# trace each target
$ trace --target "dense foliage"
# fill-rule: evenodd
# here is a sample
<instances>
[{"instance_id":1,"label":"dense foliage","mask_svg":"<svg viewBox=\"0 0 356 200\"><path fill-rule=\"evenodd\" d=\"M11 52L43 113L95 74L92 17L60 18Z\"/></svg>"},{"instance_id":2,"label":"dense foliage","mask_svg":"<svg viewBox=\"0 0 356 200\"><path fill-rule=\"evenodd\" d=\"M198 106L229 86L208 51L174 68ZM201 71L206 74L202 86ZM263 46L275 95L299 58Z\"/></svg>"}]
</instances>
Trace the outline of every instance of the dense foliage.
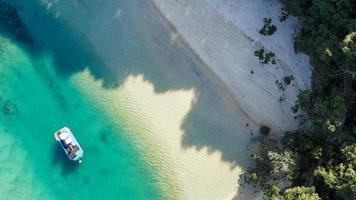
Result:
<instances>
[{"instance_id":1,"label":"dense foliage","mask_svg":"<svg viewBox=\"0 0 356 200\"><path fill-rule=\"evenodd\" d=\"M259 32L259 33L263 35L267 35L269 36L273 34L277 29L277 27L276 26L272 24L272 19L270 18L264 18L263 21L264 25Z\"/></svg>"},{"instance_id":2,"label":"dense foliage","mask_svg":"<svg viewBox=\"0 0 356 200\"><path fill-rule=\"evenodd\" d=\"M295 38L295 49L308 54L314 67L311 90L300 91L298 100L292 111L301 113L299 117L301 122L300 127L297 131L285 134L280 143L275 141L275 145L265 145L271 140L264 136L261 153L254 155L255 163L255 168L249 171L249 180L262 188L265 192L264 199L293 199L297 200L308 199L356 199L356 56L356 1L352 0L283 0L283 16L290 15L297 16L301 23L301 28Z\"/></svg>"},{"instance_id":3,"label":"dense foliage","mask_svg":"<svg viewBox=\"0 0 356 200\"><path fill-rule=\"evenodd\" d=\"M276 64L275 54L274 53L269 51L262 48L263 49L256 50L254 53L255 56L259 58L259 59L263 64L267 64L271 62L272 64Z\"/></svg>"}]
</instances>

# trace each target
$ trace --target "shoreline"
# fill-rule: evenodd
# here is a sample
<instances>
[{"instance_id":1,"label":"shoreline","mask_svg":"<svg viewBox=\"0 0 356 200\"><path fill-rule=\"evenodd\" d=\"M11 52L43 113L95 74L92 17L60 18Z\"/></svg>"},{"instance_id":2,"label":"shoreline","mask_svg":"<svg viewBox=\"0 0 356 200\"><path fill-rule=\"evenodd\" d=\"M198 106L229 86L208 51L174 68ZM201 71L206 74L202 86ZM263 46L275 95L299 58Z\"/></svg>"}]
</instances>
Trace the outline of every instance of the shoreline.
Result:
<instances>
[{"instance_id":1,"label":"shoreline","mask_svg":"<svg viewBox=\"0 0 356 200\"><path fill-rule=\"evenodd\" d=\"M173 31L175 33L177 33L177 37L174 39L178 39L183 43L184 47L188 49L194 56L194 57L204 66L201 68L208 79L210 79L215 86L220 89L220 92L222 92L225 99L230 103L229 106L233 107L233 108L236 112L244 114L247 118L249 120L253 123L252 125L255 130L257 130L258 124L258 123L254 121L248 113L243 109L239 103L233 96L233 95L230 90L224 82L209 66L189 43L181 34L179 34L176 28L172 22L161 12L154 1L155 0L149 0L150 4L165 21Z\"/></svg>"},{"instance_id":2,"label":"shoreline","mask_svg":"<svg viewBox=\"0 0 356 200\"><path fill-rule=\"evenodd\" d=\"M126 79L121 87L109 89L102 88L102 82L97 80L87 70L72 77L72 83L89 98L93 91L102 98L100 106L103 111L120 126L129 132L138 147L143 149L143 153L157 178L159 184L165 197L173 200L186 199L227 200L246 197L254 199L258 195L252 188L246 187L239 188L238 182L240 173L250 164L250 154L256 144L250 141L249 127L245 127L243 122L235 116L236 123L230 120L231 116L219 116L219 121L213 120L213 122L227 126L234 130L238 128L238 132L228 135L220 133L221 140L238 158L238 163L234 164L224 160L222 152L203 147L199 149L182 146L183 140L186 130L181 129L182 123L195 104L197 91L193 89L187 90L179 90L155 94L153 85L142 76L131 76ZM212 111L204 111L199 111L201 115L207 115ZM218 100L212 100L219 104ZM208 134L202 137L209 137Z\"/></svg>"},{"instance_id":3,"label":"shoreline","mask_svg":"<svg viewBox=\"0 0 356 200\"><path fill-rule=\"evenodd\" d=\"M116 87L105 84L105 76L96 76L95 71L86 66L72 73L70 77L75 85L87 96L96 100L103 111L119 125L127 129L127 134L133 135L133 140L145 155L163 191L172 199L204 199L208 200L252 199L259 194L253 194L246 188L238 188L239 175L250 165L250 153L257 144L258 136L253 136L250 132L255 132L262 119L257 119L253 124L250 119L256 114L250 104L251 96L246 99L241 97L262 91L264 95L255 96L254 103L264 103L265 93L271 94L276 91L273 78L271 88L258 89L261 83L251 81L249 68L241 67L240 71L231 70L228 65L238 60L239 67L245 64L262 67L254 56L251 41L243 37L236 39L235 27L224 23L215 30L226 30L227 39L232 41L234 49L229 49L229 44L217 43L204 50L209 50L208 54L202 54L201 49L195 48L191 40L178 29L171 27L173 31L165 27L157 13L146 7L136 7L142 3L134 1L129 3L126 9L109 4L88 4L84 9L78 9L81 4L73 6L59 2L50 8L54 22L62 22L65 27L70 26L75 31L83 34L86 44L78 47L92 49L93 54L102 59L108 69L112 69L120 83ZM218 58L215 52L220 50L233 57ZM98 10L96 20L86 20L92 15L90 8ZM133 22L134 28L127 30L126 26L120 27L124 22ZM197 70L203 72L201 77L192 66L205 65ZM276 75L267 70L263 71L255 70L273 77ZM46 36L45 28L37 26L39 32ZM236 52L243 51L237 57L229 51ZM273 96L267 103L276 101ZM154 38L159 38L156 43L151 43ZM57 47L57 43L51 43L51 47ZM178 30L180 36L175 44ZM102 27L103 31L97 31L97 27ZM206 34L214 37L214 32ZM269 117L270 110L265 110ZM201 40L200 43L211 42ZM202 62L196 63L194 58ZM137 41L142 43L137 47ZM183 45L183 51L178 50ZM190 58L190 53L196 54ZM279 117L285 117L278 112ZM143 9L138 13L137 8ZM194 5L200 3L195 0ZM242 99L236 98L239 94Z\"/></svg>"},{"instance_id":4,"label":"shoreline","mask_svg":"<svg viewBox=\"0 0 356 200\"><path fill-rule=\"evenodd\" d=\"M290 66L285 63L294 63L287 60L296 57L295 59L307 59L302 56L296 56L288 54L287 56L277 54L277 67L271 64L265 65L261 64L255 56L253 56L253 51L265 45L265 40L270 39L253 38L253 35L246 35L247 31L240 30L236 23L234 23L227 17L218 12L218 8L214 8L211 2L204 0L189 2L185 0L178 1L149 0L150 2L157 11L169 24L173 29L175 34L179 36L205 66L205 71L209 76L220 88L228 99L258 126L266 125L270 127L277 137L283 132L295 129L298 123L294 118L295 114L291 112L291 107L293 106L299 91L308 88L310 84L308 78L303 78L310 76L309 65L305 66L305 69L299 69L295 66ZM281 80L283 77L291 74L295 75L296 82L281 93L278 89L274 81ZM275 46L268 44L267 48L277 49L280 48L292 48L292 46L280 47L277 41ZM292 29L295 22L287 24L288 28ZM282 102L278 102L281 96L286 99ZM224 3L220 3L219 6L224 8ZM251 69L255 72L252 76L250 73ZM241 59L246 59L247 61L241 63ZM266 111L261 114L260 109ZM228 40L234 41L231 45ZM209 26L213 28L204 28ZM292 37L288 35L286 38ZM272 120L271 115L274 116Z\"/></svg>"}]
</instances>

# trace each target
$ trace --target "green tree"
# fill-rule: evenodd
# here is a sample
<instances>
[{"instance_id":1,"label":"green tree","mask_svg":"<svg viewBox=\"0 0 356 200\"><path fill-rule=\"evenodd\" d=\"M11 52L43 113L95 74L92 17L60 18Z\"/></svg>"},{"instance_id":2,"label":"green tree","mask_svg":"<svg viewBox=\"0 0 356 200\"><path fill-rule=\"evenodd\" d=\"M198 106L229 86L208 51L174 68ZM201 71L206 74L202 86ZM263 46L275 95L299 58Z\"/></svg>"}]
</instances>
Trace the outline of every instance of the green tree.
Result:
<instances>
[{"instance_id":1,"label":"green tree","mask_svg":"<svg viewBox=\"0 0 356 200\"><path fill-rule=\"evenodd\" d=\"M276 64L275 54L272 52L268 51L264 49L259 49L261 50L256 50L254 53L255 56L259 58L259 59L263 64L267 64L271 62L272 64Z\"/></svg>"},{"instance_id":2,"label":"green tree","mask_svg":"<svg viewBox=\"0 0 356 200\"><path fill-rule=\"evenodd\" d=\"M267 155L271 166L271 170L270 172L271 176L275 179L280 179L287 178L291 181L295 175L296 171L296 161L294 157L292 152L288 151L285 151L280 153L272 151L268 151Z\"/></svg>"},{"instance_id":3,"label":"green tree","mask_svg":"<svg viewBox=\"0 0 356 200\"><path fill-rule=\"evenodd\" d=\"M341 71L344 73L347 73L351 75L353 77L351 78L356 78L356 32L351 32L350 34L346 35L343 41L342 42L341 46L344 58L344 66L341 67Z\"/></svg>"},{"instance_id":4,"label":"green tree","mask_svg":"<svg viewBox=\"0 0 356 200\"><path fill-rule=\"evenodd\" d=\"M351 145L345 145L341 150L342 162L338 164L332 164L326 167L321 166L315 170L315 175L319 178L321 182L327 186L327 190L329 194L330 193L335 192L335 197L339 199L354 199L356 192L356 143Z\"/></svg>"},{"instance_id":5,"label":"green tree","mask_svg":"<svg viewBox=\"0 0 356 200\"><path fill-rule=\"evenodd\" d=\"M293 108L293 112L297 113L300 120L300 126L298 130L286 133L282 140L282 145L276 148L272 145L266 145L266 139L263 139L261 152L255 156L255 168L250 171L255 171L258 178L258 183L264 190L266 199L324 199L356 199L356 178L355 169L356 155L355 151L356 139L356 26L355 16L356 10L356 0L281 0L284 6L282 10L282 20L291 15L298 17L301 23L301 29L296 33L295 42L295 49L308 54L313 65L312 88L308 90L300 92L297 103ZM284 184L279 184L284 174L293 184L301 187L289 188L279 188ZM257 52L263 62L266 52ZM282 81L276 82L277 86L282 87ZM285 80L286 85L290 80Z\"/></svg>"},{"instance_id":6,"label":"green tree","mask_svg":"<svg viewBox=\"0 0 356 200\"><path fill-rule=\"evenodd\" d=\"M270 128L266 126L261 126L259 132L264 136L270 135L269 134L270 132Z\"/></svg>"},{"instance_id":7,"label":"green tree","mask_svg":"<svg viewBox=\"0 0 356 200\"><path fill-rule=\"evenodd\" d=\"M315 194L315 188L313 187L305 187L301 186L303 187L297 187L286 189L283 195L283 200L320 200L320 198L316 192Z\"/></svg>"},{"instance_id":8,"label":"green tree","mask_svg":"<svg viewBox=\"0 0 356 200\"><path fill-rule=\"evenodd\" d=\"M264 35L268 35L268 36L273 34L277 29L278 28L274 25L270 23L272 23L272 19L270 18L264 18L263 21L264 25L259 32L260 34Z\"/></svg>"},{"instance_id":9,"label":"green tree","mask_svg":"<svg viewBox=\"0 0 356 200\"><path fill-rule=\"evenodd\" d=\"M265 186L264 191L264 195L263 200L277 200L281 199L280 192L281 191L280 187L276 184L272 183L269 183Z\"/></svg>"}]
</instances>

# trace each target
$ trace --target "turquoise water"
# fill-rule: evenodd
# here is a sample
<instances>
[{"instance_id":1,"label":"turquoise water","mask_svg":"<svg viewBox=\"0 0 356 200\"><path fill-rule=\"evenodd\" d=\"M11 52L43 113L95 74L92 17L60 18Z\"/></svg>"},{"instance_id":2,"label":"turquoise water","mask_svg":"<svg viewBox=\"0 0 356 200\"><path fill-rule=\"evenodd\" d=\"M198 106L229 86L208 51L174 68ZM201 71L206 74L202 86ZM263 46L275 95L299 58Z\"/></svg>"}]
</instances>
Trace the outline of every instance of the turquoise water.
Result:
<instances>
[{"instance_id":1,"label":"turquoise water","mask_svg":"<svg viewBox=\"0 0 356 200\"><path fill-rule=\"evenodd\" d=\"M20 9L19 13L26 24L34 43L30 45L23 45L20 41L13 39L9 33L0 35L0 183L0 199L133 199L164 199L164 196L152 169L147 166L147 161L143 154L143 150L136 144L125 130L106 116L99 107L92 103L93 99L100 101L100 97L95 97L90 100L69 80L71 76L87 68L99 79L103 80L106 85L111 86L119 84L122 79L120 75L112 76L114 69L110 69L113 63L124 63L118 59L125 60L125 68L120 68L120 72L138 73L143 65L160 66L152 63L161 62L157 53L147 54L147 48L144 53L132 42L128 45L125 40L136 41L137 37L132 31L139 31L135 28L124 29L137 19L128 20L111 32L104 32L111 35L114 31L122 33L122 41L117 44L127 47L131 53L123 55L124 51L119 52L120 56L116 59L109 59L112 63L104 63L100 57L113 56L109 53L97 55L82 35L71 30L70 26L46 11L40 2L16 1L15 5ZM54 139L53 133L64 126L70 127L85 151L83 164L74 163L68 160ZM120 5L123 9L130 10L132 5L127 5L123 0ZM136 72L128 69L134 64ZM111 49L109 44L102 48ZM142 57L138 60L134 58L138 55ZM142 36L141 41L148 41ZM155 38L145 36L151 40ZM88 10L84 9L84 15ZM153 49L154 43L150 43ZM153 73L152 76L160 76Z\"/></svg>"},{"instance_id":2,"label":"turquoise water","mask_svg":"<svg viewBox=\"0 0 356 200\"><path fill-rule=\"evenodd\" d=\"M206 77L201 64L180 38L174 39L175 31L159 15L146 0L31 0L5 0L18 10L17 12L27 30L13 26L0 32L0 199L62 199L127 199L134 200L179 199L181 191L180 185L175 182L175 174L170 174L160 168L161 154L149 155L148 149L139 145L141 141L135 139L131 131L135 129L145 129L140 117L122 121L121 116L130 114L130 106L135 106L133 102L120 102L125 106L124 113L105 113L105 111L120 112L110 108L117 101L98 95L107 92L116 91L128 77L140 75L149 83L153 85L155 94L163 94L169 91L194 89L197 93L196 101L182 123L181 128L184 132L182 144L184 148L201 148L207 146L210 150L222 152L222 160L237 165L246 165L244 149L248 147L248 136L235 134L236 130L231 128L240 118L235 116L214 86ZM84 150L84 162L80 165L70 162L59 147L54 138L53 133L64 126L70 127ZM88 73L103 84L98 91L85 85L85 80L77 85L72 79L84 71ZM227 116L223 123L217 123L219 116ZM237 140L243 145L235 145ZM11 16L10 21L16 18Z\"/></svg>"},{"instance_id":3,"label":"turquoise water","mask_svg":"<svg viewBox=\"0 0 356 200\"><path fill-rule=\"evenodd\" d=\"M160 191L152 174L146 166L145 161L138 152L137 147L129 139L121 128L114 125L93 105L89 104L85 98L65 79L58 77L54 71L54 66L51 56L33 57L14 42L2 37L0 41L0 103L2 110L0 117L0 137L5 139L0 139L0 174L1 186L0 199L93 199L97 198L104 199L120 199L161 199ZM54 139L53 132L66 125L71 128L85 150L84 163L80 165L69 161L65 156Z\"/></svg>"}]
</instances>

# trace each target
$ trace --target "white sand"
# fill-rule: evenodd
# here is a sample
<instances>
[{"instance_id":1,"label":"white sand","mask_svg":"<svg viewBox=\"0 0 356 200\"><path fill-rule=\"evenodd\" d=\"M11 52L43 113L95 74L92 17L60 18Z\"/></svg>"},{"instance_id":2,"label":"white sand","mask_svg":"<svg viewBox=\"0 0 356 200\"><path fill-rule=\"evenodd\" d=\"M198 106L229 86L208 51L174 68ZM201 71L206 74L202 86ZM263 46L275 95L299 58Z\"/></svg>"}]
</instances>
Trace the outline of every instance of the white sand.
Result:
<instances>
[{"instance_id":1,"label":"white sand","mask_svg":"<svg viewBox=\"0 0 356 200\"><path fill-rule=\"evenodd\" d=\"M182 145L185 132L182 125L187 115L191 111L199 97L194 89L170 91L165 93L156 93L152 84L145 80L143 76L129 76L119 89L103 89L101 82L93 79L88 70L74 76L73 81L86 95L93 97L93 90L103 103L102 107L111 117L117 118L119 123L125 123L125 127L145 151L154 170L156 171L163 189L167 189L168 199L187 199L191 200L200 199L208 200L231 199L235 196L240 195L241 199L251 199L255 194L248 194L249 190L244 190L245 194L238 194L238 179L242 169L238 164L247 165L249 156L248 149L250 137L248 128L243 125L239 116L234 116L232 120L230 116L212 116L210 123L216 123L215 128L219 125L225 125L227 129L232 129L238 132L228 134L222 128L219 138L236 157L237 163L233 164L224 160L221 152L212 150L206 147L199 149L186 148ZM200 116L211 115L211 106L206 105L206 111L200 111ZM211 96L213 103L219 104L218 100ZM208 137L214 129L204 134Z\"/></svg>"},{"instance_id":2,"label":"white sand","mask_svg":"<svg viewBox=\"0 0 356 200\"><path fill-rule=\"evenodd\" d=\"M207 0L208 2L219 14L232 23L244 34L255 41L260 43L267 49L274 52L277 56L279 60L289 66L295 75L295 77L299 79L298 82L303 87L309 87L309 75L311 66L307 57L305 54L295 54L294 49L294 34L298 26L297 18L290 16L285 22L280 22L279 18L281 11L281 5L280 0L257 0L253 1L245 0ZM262 35L258 32L263 25L262 18L267 17L272 19L272 24L277 25L277 30L272 36L266 36Z\"/></svg>"},{"instance_id":3,"label":"white sand","mask_svg":"<svg viewBox=\"0 0 356 200\"><path fill-rule=\"evenodd\" d=\"M88 44L110 69L120 69L119 74L124 81L119 88L109 89L102 86L102 82L95 80L89 70L73 74L72 80L88 98L98 98L102 103L101 107L111 118L117 118L119 126L123 124L142 148L153 169L159 178L159 182L171 199L205 200L246 199L253 199L254 195L247 192L239 195L237 182L242 169L250 165L250 156L249 149L254 144L249 131L258 129L255 125L265 124L277 131L293 128L296 124L290 111L298 89L308 87L308 66L298 67L297 62L306 58L297 56L290 50L291 42L284 46L284 39L279 42L278 32L282 30L279 23L276 36L265 38L251 34L262 23L262 17L269 16L270 9L264 14L263 7L267 1L222 1L194 0L152 0L163 15L173 24L177 31L171 34L171 44L160 45L163 30L155 30L154 24L147 24L145 19L150 20L151 11L143 9L141 13L148 18L136 18L129 15L136 6L127 8L121 7L115 0L104 2L56 1L43 1L43 8L87 37ZM179 47L174 45L181 36L206 64L205 71L201 72L188 63L178 61L179 56L166 49L178 51ZM279 60L277 65L262 65L253 54L254 50L263 46L275 52ZM275 84L276 79L293 74L296 78L295 87L289 87L286 92L286 100L281 104L277 102L281 95ZM124 22L126 16L136 25L133 33L125 33L134 35L141 32L152 32L148 39L132 37L130 41L123 41L120 35L126 32L119 25ZM158 59L150 57L147 67L139 61L138 45L149 45L149 42L158 45L147 50L158 51L149 55L161 55ZM236 15L227 7L242 4ZM159 89L161 83L169 85L161 93ZM258 16L254 10L253 4L258 5ZM168 61L163 61L165 56ZM38 27L40 33L42 27Z\"/></svg>"},{"instance_id":4,"label":"white sand","mask_svg":"<svg viewBox=\"0 0 356 200\"><path fill-rule=\"evenodd\" d=\"M214 73L218 76L231 92L237 104L239 104L249 117L259 125L266 124L276 133L295 128L297 124L291 109L296 99L296 95L300 89L304 89L309 86L310 68L307 56L294 54L292 36L294 27L296 23L295 18L283 24L278 21L278 16L280 12L280 4L276 1L260 0L256 1L240 0L217 1L213 0L152 0L156 7L161 13L177 30L176 35L180 35L200 57ZM279 62L275 65L262 65L254 55L254 51L262 47L275 52ZM275 35L270 37L259 35L258 30L263 26L262 21L263 17L271 17L278 30ZM285 99L281 104L278 100L282 95L275 83L276 81L287 75L293 75L296 79L293 86L286 87ZM255 74L250 74L252 69Z\"/></svg>"}]
</instances>

